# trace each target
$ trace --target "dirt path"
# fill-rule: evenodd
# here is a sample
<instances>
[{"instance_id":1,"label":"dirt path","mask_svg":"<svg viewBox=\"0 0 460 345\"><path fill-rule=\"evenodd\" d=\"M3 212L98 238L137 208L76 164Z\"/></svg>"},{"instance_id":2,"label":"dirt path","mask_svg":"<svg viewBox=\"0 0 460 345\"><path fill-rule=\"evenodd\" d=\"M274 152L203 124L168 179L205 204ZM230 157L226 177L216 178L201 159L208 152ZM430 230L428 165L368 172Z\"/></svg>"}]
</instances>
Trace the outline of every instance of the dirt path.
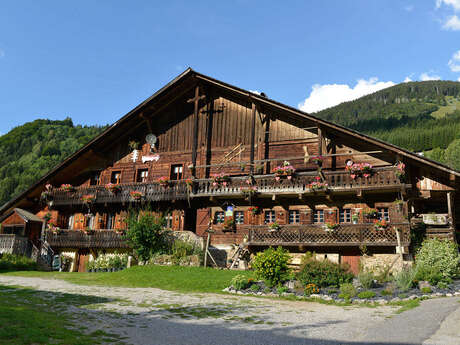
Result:
<instances>
[{"instance_id":1,"label":"dirt path","mask_svg":"<svg viewBox=\"0 0 460 345\"><path fill-rule=\"evenodd\" d=\"M0 276L0 285L18 285L33 288L48 296L53 293L65 293L106 298L100 303L68 307L71 312L81 314L80 320L91 331L99 329L125 337L125 342L131 344L195 344L199 345L210 344L222 345L229 344L322 344L330 345L347 344L387 344L374 342L368 337L372 335L384 341L385 336L375 330L385 329L389 322L405 314L395 315L395 307L383 306L378 308L346 307L329 306L317 303L284 301L228 295L206 294L183 294L151 288L119 288L86 286L76 285L60 280L6 276ZM413 344L426 340L439 329L439 325L431 328L429 334L424 333L423 337ZM395 345L399 342L387 342Z\"/></svg>"}]
</instances>

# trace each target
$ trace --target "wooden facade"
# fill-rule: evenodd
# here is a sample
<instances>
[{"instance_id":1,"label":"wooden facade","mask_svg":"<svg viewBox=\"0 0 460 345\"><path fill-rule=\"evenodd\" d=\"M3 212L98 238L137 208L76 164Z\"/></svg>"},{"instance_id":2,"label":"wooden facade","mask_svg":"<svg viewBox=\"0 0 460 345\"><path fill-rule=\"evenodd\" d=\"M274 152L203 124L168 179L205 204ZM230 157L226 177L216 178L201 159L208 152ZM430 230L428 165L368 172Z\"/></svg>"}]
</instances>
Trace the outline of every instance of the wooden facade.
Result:
<instances>
[{"instance_id":1,"label":"wooden facade","mask_svg":"<svg viewBox=\"0 0 460 345\"><path fill-rule=\"evenodd\" d=\"M19 205L40 216L50 211L53 221L64 231L60 234L46 233L46 238L53 248L126 248L119 232L125 228L128 207L147 207L166 216L168 227L176 231L189 230L204 238L209 228L213 229L212 245L222 246L245 241L255 250L272 245L282 245L295 250L309 250L338 253L346 258L363 246L382 252L394 253L397 249L407 253L410 242L411 222L424 212L447 214L448 223L444 225L445 233L453 239L457 226L456 205L460 173L410 152L314 117L269 99L218 81L189 69L113 125L106 131L49 173L22 195L2 207L3 214ZM378 209L375 217L384 219L388 224L385 230L375 230L374 220L363 215L368 208ZM352 176L346 166L352 164L372 164L369 174ZM289 175L276 176L272 171L282 164L289 164L296 171ZM157 138L154 147L145 141L149 132ZM335 231L327 231L325 223L337 224ZM71 184L76 190L60 189L61 184ZM128 144L132 141L140 142L136 151ZM117 185L116 192L107 188L109 183ZM279 229L272 231L270 224L277 222ZM315 156L322 156L321 164L315 163ZM138 192L141 198L133 199L132 192ZM230 216L236 224L227 227ZM91 196L91 202L84 202L86 196ZM159 178L169 180L161 185ZM433 181L427 190L427 180ZM257 205L259 212L251 211ZM53 187L45 190L46 183ZM217 174L223 176L219 182Z\"/></svg>"}]
</instances>

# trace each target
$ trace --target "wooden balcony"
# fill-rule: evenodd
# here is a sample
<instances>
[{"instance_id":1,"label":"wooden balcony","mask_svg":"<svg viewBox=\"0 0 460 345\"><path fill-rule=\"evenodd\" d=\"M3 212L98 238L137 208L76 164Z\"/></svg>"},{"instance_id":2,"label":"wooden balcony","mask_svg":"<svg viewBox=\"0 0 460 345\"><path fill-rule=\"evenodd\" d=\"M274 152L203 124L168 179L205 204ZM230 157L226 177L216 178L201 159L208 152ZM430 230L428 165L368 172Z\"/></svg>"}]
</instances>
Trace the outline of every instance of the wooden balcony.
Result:
<instances>
[{"instance_id":1,"label":"wooden balcony","mask_svg":"<svg viewBox=\"0 0 460 345\"><path fill-rule=\"evenodd\" d=\"M50 230L46 230L45 238L51 247L56 248L125 248L129 248L128 243L124 240L122 235L114 231L116 230L94 230L87 234L80 230L62 230L57 234L52 233Z\"/></svg>"},{"instance_id":2,"label":"wooden balcony","mask_svg":"<svg viewBox=\"0 0 460 345\"><path fill-rule=\"evenodd\" d=\"M326 231L323 225L303 225L297 226L291 225L281 226L281 229L276 231L270 231L268 226L253 226L249 229L248 244L255 246L327 246L358 246L362 245L371 246L397 246L398 244L396 232L393 227L400 229L400 238L401 246L408 246L410 243L410 226L407 222L406 223L390 224L387 230L376 230L372 224L341 224L339 228L331 232Z\"/></svg>"},{"instance_id":3,"label":"wooden balcony","mask_svg":"<svg viewBox=\"0 0 460 345\"><path fill-rule=\"evenodd\" d=\"M76 205L83 204L82 195L95 195L94 203L106 204L113 203L133 202L130 191L140 191L143 196L141 200L148 201L162 201L183 200L200 197L225 197L244 198L240 188L248 187L248 176L239 176L231 177L229 182L225 185L221 184L215 185L212 179L195 179L193 188L188 187L184 181L171 181L167 188L157 183L136 183L119 185L120 190L115 193L110 192L103 186L95 186L78 188L72 192L68 192L61 189L55 189L51 194L52 205ZM254 176L253 185L257 187L257 197L269 197L276 195L296 196L306 194L336 193L370 191L398 191L412 186L400 181L393 167L375 168L372 177L352 179L347 171L324 171L324 181L328 186L326 191L315 191L309 188L309 184L316 181L317 172L304 172L296 174L291 180L283 178L277 182L273 174Z\"/></svg>"}]
</instances>

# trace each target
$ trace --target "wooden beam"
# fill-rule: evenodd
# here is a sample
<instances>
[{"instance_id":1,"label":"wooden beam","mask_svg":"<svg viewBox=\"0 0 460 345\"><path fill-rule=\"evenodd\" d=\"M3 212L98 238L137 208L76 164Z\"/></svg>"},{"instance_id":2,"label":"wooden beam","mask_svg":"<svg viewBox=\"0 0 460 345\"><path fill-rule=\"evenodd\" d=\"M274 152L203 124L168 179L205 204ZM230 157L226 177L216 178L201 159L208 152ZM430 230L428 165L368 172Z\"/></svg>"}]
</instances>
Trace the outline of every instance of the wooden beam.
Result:
<instances>
[{"instance_id":1,"label":"wooden beam","mask_svg":"<svg viewBox=\"0 0 460 345\"><path fill-rule=\"evenodd\" d=\"M191 99L187 100L188 103L194 103L194 120L193 135L192 158L192 165L193 167L192 172L192 176L196 178L196 162L197 156L198 138L198 134L199 112L199 101L205 97L206 96L201 96L199 95L200 91L200 87L198 84L195 88L195 96Z\"/></svg>"},{"instance_id":2,"label":"wooden beam","mask_svg":"<svg viewBox=\"0 0 460 345\"><path fill-rule=\"evenodd\" d=\"M251 129L251 133L250 162L250 168L251 174L254 173L254 164L255 144L255 134L256 114L256 107L255 103L252 103L252 116Z\"/></svg>"},{"instance_id":3,"label":"wooden beam","mask_svg":"<svg viewBox=\"0 0 460 345\"><path fill-rule=\"evenodd\" d=\"M321 128L318 125L318 155L322 155L323 151L323 137Z\"/></svg>"}]
</instances>

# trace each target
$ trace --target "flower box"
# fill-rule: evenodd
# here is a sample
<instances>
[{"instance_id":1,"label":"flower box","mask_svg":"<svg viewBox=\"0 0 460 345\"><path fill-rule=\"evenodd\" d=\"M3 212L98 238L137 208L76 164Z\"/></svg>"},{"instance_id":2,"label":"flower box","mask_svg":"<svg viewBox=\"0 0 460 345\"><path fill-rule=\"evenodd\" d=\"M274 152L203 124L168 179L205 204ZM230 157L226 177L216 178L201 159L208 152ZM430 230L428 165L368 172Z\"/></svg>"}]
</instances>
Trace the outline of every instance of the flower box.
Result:
<instances>
[{"instance_id":1,"label":"flower box","mask_svg":"<svg viewBox=\"0 0 460 345\"><path fill-rule=\"evenodd\" d=\"M89 195L83 195L81 198L82 202L86 204L88 204L92 203L96 200L96 196L91 194L87 194Z\"/></svg>"},{"instance_id":2,"label":"flower box","mask_svg":"<svg viewBox=\"0 0 460 345\"><path fill-rule=\"evenodd\" d=\"M259 215L261 211L259 207L257 206L252 206L248 208L248 211L254 216Z\"/></svg>"},{"instance_id":3,"label":"flower box","mask_svg":"<svg viewBox=\"0 0 460 345\"><path fill-rule=\"evenodd\" d=\"M291 179L294 174L296 170L288 161L284 161L282 165L276 166L273 170L274 175L275 173L275 178L278 182L282 177L286 177L289 181Z\"/></svg>"},{"instance_id":4,"label":"flower box","mask_svg":"<svg viewBox=\"0 0 460 345\"><path fill-rule=\"evenodd\" d=\"M310 159L310 161L314 163L319 166L322 166L323 160L324 162L324 157L320 155L316 156L312 156Z\"/></svg>"},{"instance_id":5,"label":"flower box","mask_svg":"<svg viewBox=\"0 0 460 345\"><path fill-rule=\"evenodd\" d=\"M105 185L106 190L107 190L113 194L114 194L118 193L121 189L121 187L119 185L111 183L109 183Z\"/></svg>"},{"instance_id":6,"label":"flower box","mask_svg":"<svg viewBox=\"0 0 460 345\"><path fill-rule=\"evenodd\" d=\"M280 225L276 222L272 222L274 223L270 223L268 226L270 232L279 231L281 229Z\"/></svg>"},{"instance_id":7,"label":"flower box","mask_svg":"<svg viewBox=\"0 0 460 345\"><path fill-rule=\"evenodd\" d=\"M229 184L230 180L230 178L227 174L223 173L218 173L220 174L211 174L211 176L213 180L212 184L215 188L216 187L221 185L225 187Z\"/></svg>"},{"instance_id":8,"label":"flower box","mask_svg":"<svg viewBox=\"0 0 460 345\"><path fill-rule=\"evenodd\" d=\"M160 185L166 188L169 187L170 183L170 181L169 177L165 176L163 176L159 178L158 177L157 181Z\"/></svg>"},{"instance_id":9,"label":"flower box","mask_svg":"<svg viewBox=\"0 0 460 345\"><path fill-rule=\"evenodd\" d=\"M350 160L347 164L346 169L350 174L351 179L355 179L359 177L363 177L366 178L371 176L373 172L373 167L371 164L367 163L352 163Z\"/></svg>"},{"instance_id":10,"label":"flower box","mask_svg":"<svg viewBox=\"0 0 460 345\"><path fill-rule=\"evenodd\" d=\"M383 231L387 229L389 225L388 222L383 219L381 220L374 220L374 228L379 231Z\"/></svg>"},{"instance_id":11,"label":"flower box","mask_svg":"<svg viewBox=\"0 0 460 345\"><path fill-rule=\"evenodd\" d=\"M71 186L73 185L67 184L62 184L60 188L64 191L67 192L71 192L75 191L75 187Z\"/></svg>"},{"instance_id":12,"label":"flower box","mask_svg":"<svg viewBox=\"0 0 460 345\"><path fill-rule=\"evenodd\" d=\"M338 223L332 222L326 222L324 225L324 227L325 231L329 232L333 232L338 229L340 225Z\"/></svg>"},{"instance_id":13,"label":"flower box","mask_svg":"<svg viewBox=\"0 0 460 345\"><path fill-rule=\"evenodd\" d=\"M321 181L321 177L317 176L315 177L315 181L310 183L308 186L309 189L314 192L319 191L327 190L328 188L328 184L324 182Z\"/></svg>"},{"instance_id":14,"label":"flower box","mask_svg":"<svg viewBox=\"0 0 460 345\"><path fill-rule=\"evenodd\" d=\"M142 199L143 195L143 193L139 191L132 191L131 190L130 195L132 199L137 201L141 199Z\"/></svg>"}]
</instances>

